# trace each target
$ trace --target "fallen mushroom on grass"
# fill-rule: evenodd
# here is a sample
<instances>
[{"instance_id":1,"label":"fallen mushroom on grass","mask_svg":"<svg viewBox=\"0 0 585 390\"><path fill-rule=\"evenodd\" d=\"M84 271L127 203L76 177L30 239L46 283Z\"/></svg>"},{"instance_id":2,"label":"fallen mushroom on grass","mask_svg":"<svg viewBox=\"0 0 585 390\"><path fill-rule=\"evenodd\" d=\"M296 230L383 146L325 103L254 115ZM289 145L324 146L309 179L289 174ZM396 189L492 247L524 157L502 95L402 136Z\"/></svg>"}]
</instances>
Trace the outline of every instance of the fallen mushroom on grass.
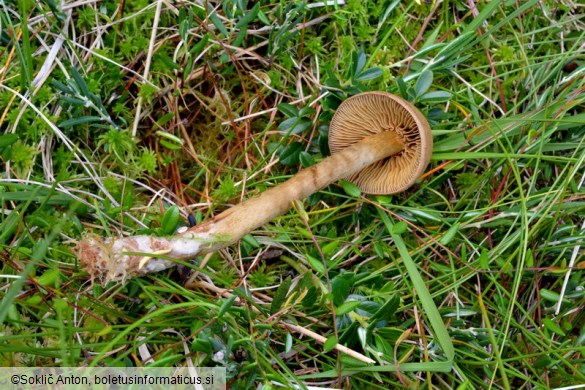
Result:
<instances>
[{"instance_id":1,"label":"fallen mushroom on grass","mask_svg":"<svg viewBox=\"0 0 585 390\"><path fill-rule=\"evenodd\" d=\"M377 194L390 194L402 191L412 185L423 172L429 161L432 149L432 140L430 127L424 116L410 103L399 97L383 92L368 92L353 96L342 103L333 118L330 126L329 143L332 154L317 164L301 171L287 181L233 207L208 220L172 237L158 237L143 235L121 238L104 238L90 233L77 244L76 250L79 260L92 277L105 281L120 280L162 270L176 265L173 260L188 260L200 255L212 252L232 244L250 232L289 210L293 201L301 200L340 179L345 178L355 183L364 193Z\"/></svg>"}]
</instances>

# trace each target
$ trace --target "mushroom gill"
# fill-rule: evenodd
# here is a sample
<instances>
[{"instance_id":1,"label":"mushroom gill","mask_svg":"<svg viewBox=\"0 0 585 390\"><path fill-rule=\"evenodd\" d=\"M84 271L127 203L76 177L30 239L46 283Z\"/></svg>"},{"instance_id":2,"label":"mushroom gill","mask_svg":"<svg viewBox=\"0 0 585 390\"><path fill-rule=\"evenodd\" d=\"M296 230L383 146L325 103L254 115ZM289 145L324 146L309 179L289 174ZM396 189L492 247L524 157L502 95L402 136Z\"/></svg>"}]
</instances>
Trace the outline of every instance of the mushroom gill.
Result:
<instances>
[{"instance_id":1,"label":"mushroom gill","mask_svg":"<svg viewBox=\"0 0 585 390\"><path fill-rule=\"evenodd\" d=\"M391 131L398 135L405 147L402 152L374 163L357 173L350 175L345 178L357 185L363 192L373 194L388 194L400 192L412 184L422 173L429 161L432 144L430 128L424 116L410 103L396 96L383 92L369 92L356 95L344 101L338 109L330 125L329 145L332 154L369 136L384 131Z\"/></svg>"}]
</instances>

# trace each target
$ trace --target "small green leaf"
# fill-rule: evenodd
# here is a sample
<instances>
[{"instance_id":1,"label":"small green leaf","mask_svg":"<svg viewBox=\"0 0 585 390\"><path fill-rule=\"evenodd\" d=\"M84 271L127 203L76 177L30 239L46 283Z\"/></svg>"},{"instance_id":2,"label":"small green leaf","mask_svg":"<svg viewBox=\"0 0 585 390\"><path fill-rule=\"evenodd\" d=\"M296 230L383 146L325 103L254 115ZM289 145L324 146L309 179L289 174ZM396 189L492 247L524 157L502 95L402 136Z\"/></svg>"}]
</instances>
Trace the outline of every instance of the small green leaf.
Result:
<instances>
[{"instance_id":1,"label":"small green leaf","mask_svg":"<svg viewBox=\"0 0 585 390\"><path fill-rule=\"evenodd\" d=\"M375 251L378 258L384 258L385 256L384 247L381 242L377 241L374 241L373 243L373 247Z\"/></svg>"},{"instance_id":2,"label":"small green leaf","mask_svg":"<svg viewBox=\"0 0 585 390\"><path fill-rule=\"evenodd\" d=\"M350 196L354 197L358 197L361 195L361 191L358 186L352 183L345 180L340 180L340 183L345 192Z\"/></svg>"},{"instance_id":3,"label":"small green leaf","mask_svg":"<svg viewBox=\"0 0 585 390\"><path fill-rule=\"evenodd\" d=\"M242 237L242 241L246 242L248 244L254 248L256 248L260 247L260 244L252 234L246 234L246 235Z\"/></svg>"},{"instance_id":4,"label":"small green leaf","mask_svg":"<svg viewBox=\"0 0 585 390\"><path fill-rule=\"evenodd\" d=\"M449 101L452 97L452 94L448 92L442 91L432 91L434 92L429 92L420 97L419 101L421 102L436 103L441 102L445 102Z\"/></svg>"},{"instance_id":5,"label":"small green leaf","mask_svg":"<svg viewBox=\"0 0 585 390\"><path fill-rule=\"evenodd\" d=\"M260 10L258 14L258 16L259 20L263 22L266 25L270 25L271 23L270 18L269 20L265 13Z\"/></svg>"},{"instance_id":6,"label":"small green leaf","mask_svg":"<svg viewBox=\"0 0 585 390\"><path fill-rule=\"evenodd\" d=\"M457 233L459 229L459 223L454 223L440 240L441 245L448 245L455 236Z\"/></svg>"},{"instance_id":7,"label":"small green leaf","mask_svg":"<svg viewBox=\"0 0 585 390\"><path fill-rule=\"evenodd\" d=\"M38 284L42 286L48 286L55 287L55 286L58 282L60 278L60 273L58 269L50 269L46 271L40 276L37 279Z\"/></svg>"},{"instance_id":8,"label":"small green leaf","mask_svg":"<svg viewBox=\"0 0 585 390\"><path fill-rule=\"evenodd\" d=\"M363 51L358 51L360 52L353 52L352 55L352 60L351 75L349 76L356 76L360 74L364 68L366 64L366 57Z\"/></svg>"},{"instance_id":9,"label":"small green leaf","mask_svg":"<svg viewBox=\"0 0 585 390\"><path fill-rule=\"evenodd\" d=\"M433 74L430 70L426 70L420 75L418 79L415 87L415 91L416 97L420 97L427 92L431 85L432 85L433 79Z\"/></svg>"},{"instance_id":10,"label":"small green leaf","mask_svg":"<svg viewBox=\"0 0 585 390\"><path fill-rule=\"evenodd\" d=\"M165 65L167 69L172 70L181 70L181 67L170 57L162 52L157 52L156 57L156 59L160 61Z\"/></svg>"},{"instance_id":11,"label":"small green leaf","mask_svg":"<svg viewBox=\"0 0 585 390\"><path fill-rule=\"evenodd\" d=\"M53 308L57 311L62 313L65 310L69 307L67 302L66 299L62 298L58 298L54 300L53 304Z\"/></svg>"},{"instance_id":12,"label":"small green leaf","mask_svg":"<svg viewBox=\"0 0 585 390\"><path fill-rule=\"evenodd\" d=\"M403 221L400 221L393 225L392 230L392 234L402 234L406 232L408 227L407 223Z\"/></svg>"},{"instance_id":13,"label":"small green leaf","mask_svg":"<svg viewBox=\"0 0 585 390\"><path fill-rule=\"evenodd\" d=\"M159 139L159 143L166 148L170 150L178 150L182 148L182 146L165 140L163 139Z\"/></svg>"},{"instance_id":14,"label":"small green leaf","mask_svg":"<svg viewBox=\"0 0 585 390\"><path fill-rule=\"evenodd\" d=\"M302 149L302 144L299 142L294 142L289 145L283 148L282 152L281 152L279 157L282 164L287 165L293 165L299 163L299 156Z\"/></svg>"},{"instance_id":15,"label":"small green leaf","mask_svg":"<svg viewBox=\"0 0 585 390\"><path fill-rule=\"evenodd\" d=\"M177 227L180 217L180 211L178 206L174 205L166 210L161 222L161 235L165 236L166 235L170 235L174 233Z\"/></svg>"},{"instance_id":16,"label":"small green leaf","mask_svg":"<svg viewBox=\"0 0 585 390\"><path fill-rule=\"evenodd\" d=\"M307 152L303 151L299 154L299 158L300 162L304 168L311 167L309 166L315 165L315 162L314 158Z\"/></svg>"},{"instance_id":17,"label":"small green leaf","mask_svg":"<svg viewBox=\"0 0 585 390\"><path fill-rule=\"evenodd\" d=\"M266 331L271 332L273 331L273 327L271 324L263 323L255 323L254 326L257 329L261 331Z\"/></svg>"},{"instance_id":18,"label":"small green leaf","mask_svg":"<svg viewBox=\"0 0 585 390\"><path fill-rule=\"evenodd\" d=\"M237 22L236 27L241 28L245 27L255 19L260 9L260 4L256 3L252 9L247 13Z\"/></svg>"},{"instance_id":19,"label":"small green leaf","mask_svg":"<svg viewBox=\"0 0 585 390\"><path fill-rule=\"evenodd\" d=\"M101 117L95 116L83 116L81 117L75 118L67 120L64 121L59 124L60 127L70 127L85 123L92 122L96 122L101 120Z\"/></svg>"},{"instance_id":20,"label":"small green leaf","mask_svg":"<svg viewBox=\"0 0 585 390\"><path fill-rule=\"evenodd\" d=\"M552 320L548 318L543 318L542 322L545 328L554 333L563 336L567 335L565 333L559 325Z\"/></svg>"},{"instance_id":21,"label":"small green leaf","mask_svg":"<svg viewBox=\"0 0 585 390\"><path fill-rule=\"evenodd\" d=\"M311 116L315 114L315 109L309 106L303 106L299 111L299 116L304 117Z\"/></svg>"},{"instance_id":22,"label":"small green leaf","mask_svg":"<svg viewBox=\"0 0 585 390\"><path fill-rule=\"evenodd\" d=\"M287 353L291 351L292 350L293 340L292 335L289 333L287 333L286 336L285 349L285 353Z\"/></svg>"},{"instance_id":23,"label":"small green leaf","mask_svg":"<svg viewBox=\"0 0 585 390\"><path fill-rule=\"evenodd\" d=\"M336 306L340 306L346 300L349 295L350 289L352 285L351 281L347 279L342 276L336 276L333 280L331 284L331 289L333 297L333 301Z\"/></svg>"},{"instance_id":24,"label":"small green leaf","mask_svg":"<svg viewBox=\"0 0 585 390\"><path fill-rule=\"evenodd\" d=\"M289 134L298 134L302 132L311 126L312 122L307 118L303 118L293 117L285 120L279 124L278 129Z\"/></svg>"},{"instance_id":25,"label":"small green leaf","mask_svg":"<svg viewBox=\"0 0 585 390\"><path fill-rule=\"evenodd\" d=\"M415 217L419 217L433 221L438 222L442 222L441 215L440 213L434 210L426 209L425 210L421 209L411 209L410 211Z\"/></svg>"},{"instance_id":26,"label":"small green leaf","mask_svg":"<svg viewBox=\"0 0 585 390\"><path fill-rule=\"evenodd\" d=\"M312 287L309 287L306 294L302 300L301 303L305 308L309 308L313 306L320 301L320 297L317 292L318 291L316 287L314 286L310 286ZM309 274L313 274L310 272L306 273Z\"/></svg>"},{"instance_id":27,"label":"small green leaf","mask_svg":"<svg viewBox=\"0 0 585 390\"><path fill-rule=\"evenodd\" d=\"M290 288L291 282L291 278L289 275L279 286L276 291L275 295L272 301L270 312L274 314L280 310L287 297L288 292Z\"/></svg>"},{"instance_id":28,"label":"small green leaf","mask_svg":"<svg viewBox=\"0 0 585 390\"><path fill-rule=\"evenodd\" d=\"M386 302L369 318L371 325L374 325L377 321L385 319L390 319L391 316L393 316L400 303L400 297L394 295L386 300Z\"/></svg>"},{"instance_id":29,"label":"small green leaf","mask_svg":"<svg viewBox=\"0 0 585 390\"><path fill-rule=\"evenodd\" d=\"M157 131L155 134L172 142L179 145L183 145L185 143L184 140L174 135L164 131Z\"/></svg>"},{"instance_id":30,"label":"small green leaf","mask_svg":"<svg viewBox=\"0 0 585 390\"><path fill-rule=\"evenodd\" d=\"M360 73L356 78L357 81L366 81L375 79L381 76L382 76L383 72L380 68L376 67L374 67L366 70Z\"/></svg>"},{"instance_id":31,"label":"small green leaf","mask_svg":"<svg viewBox=\"0 0 585 390\"><path fill-rule=\"evenodd\" d=\"M79 106L86 107L87 106L89 102L88 100L84 100L77 98L71 97L66 95L62 95L61 94L60 99L70 104Z\"/></svg>"},{"instance_id":32,"label":"small green leaf","mask_svg":"<svg viewBox=\"0 0 585 390\"><path fill-rule=\"evenodd\" d=\"M241 28L238 34L235 39L231 41L231 45L235 47L240 47L242 43L247 36L247 34L248 26L245 26Z\"/></svg>"},{"instance_id":33,"label":"small green leaf","mask_svg":"<svg viewBox=\"0 0 585 390\"><path fill-rule=\"evenodd\" d=\"M88 97L92 96L92 95L85 81L81 75L77 70L76 68L71 68L71 73L75 82L79 87L81 91L84 96Z\"/></svg>"},{"instance_id":34,"label":"small green leaf","mask_svg":"<svg viewBox=\"0 0 585 390\"><path fill-rule=\"evenodd\" d=\"M282 131L287 133L292 132L292 130L295 126L297 123L299 119L295 116L284 120L278 125L278 129Z\"/></svg>"},{"instance_id":35,"label":"small green leaf","mask_svg":"<svg viewBox=\"0 0 585 390\"><path fill-rule=\"evenodd\" d=\"M233 295L223 302L218 312L217 317L218 318L220 318L232 307L233 303L237 297L236 295Z\"/></svg>"},{"instance_id":36,"label":"small green leaf","mask_svg":"<svg viewBox=\"0 0 585 390\"><path fill-rule=\"evenodd\" d=\"M325 353L329 352L334 349L337 344L338 344L338 340L334 333L328 337L323 346L323 352Z\"/></svg>"},{"instance_id":37,"label":"small green leaf","mask_svg":"<svg viewBox=\"0 0 585 390\"><path fill-rule=\"evenodd\" d=\"M60 90L62 92L68 94L73 94L74 92L70 87L62 83L57 80L52 80L52 82L53 86Z\"/></svg>"},{"instance_id":38,"label":"small green leaf","mask_svg":"<svg viewBox=\"0 0 585 390\"><path fill-rule=\"evenodd\" d=\"M0 149L2 149L15 143L19 140L19 135L17 134L2 134L4 135L0 135Z\"/></svg>"},{"instance_id":39,"label":"small green leaf","mask_svg":"<svg viewBox=\"0 0 585 390\"><path fill-rule=\"evenodd\" d=\"M396 81L399 91L400 94L404 99L409 100L408 87L403 78L402 77L398 77L396 80Z\"/></svg>"},{"instance_id":40,"label":"small green leaf","mask_svg":"<svg viewBox=\"0 0 585 390\"><path fill-rule=\"evenodd\" d=\"M340 316L348 313L355 310L361 303L360 301L349 301L344 303L336 309L336 315Z\"/></svg>"},{"instance_id":41,"label":"small green leaf","mask_svg":"<svg viewBox=\"0 0 585 390\"><path fill-rule=\"evenodd\" d=\"M104 336L110 333L113 329L112 325L105 325L100 331L95 334L98 336Z\"/></svg>"},{"instance_id":42,"label":"small green leaf","mask_svg":"<svg viewBox=\"0 0 585 390\"><path fill-rule=\"evenodd\" d=\"M323 263L319 260L307 254L306 256L307 260L312 268L320 274L324 274L325 270Z\"/></svg>"},{"instance_id":43,"label":"small green leaf","mask_svg":"<svg viewBox=\"0 0 585 390\"><path fill-rule=\"evenodd\" d=\"M222 22L215 10L213 10L210 5L208 9L208 13L207 17L210 19L213 24L225 37L229 37L229 32L225 26Z\"/></svg>"},{"instance_id":44,"label":"small green leaf","mask_svg":"<svg viewBox=\"0 0 585 390\"><path fill-rule=\"evenodd\" d=\"M561 295L556 292L546 289L542 288L544 289L540 289L540 293L541 299L551 302L556 303L560 300L560 296ZM566 304L570 303L569 299L564 298L562 302Z\"/></svg>"},{"instance_id":45,"label":"small green leaf","mask_svg":"<svg viewBox=\"0 0 585 390\"><path fill-rule=\"evenodd\" d=\"M196 55L200 53L206 46L208 42L209 38L209 33L206 33L188 52L192 55Z\"/></svg>"},{"instance_id":46,"label":"small green leaf","mask_svg":"<svg viewBox=\"0 0 585 390\"><path fill-rule=\"evenodd\" d=\"M25 301L27 305L31 305L34 306L39 304L44 301L41 295L37 293L27 298Z\"/></svg>"},{"instance_id":47,"label":"small green leaf","mask_svg":"<svg viewBox=\"0 0 585 390\"><path fill-rule=\"evenodd\" d=\"M156 124L162 127L168 123L169 123L171 119L172 119L177 115L173 112L168 112L160 117L156 122ZM171 139L172 138L166 136L168 135L172 136L173 141L174 140L176 139L179 144L183 141L181 139L171 134L161 131L160 131L155 134Z\"/></svg>"},{"instance_id":48,"label":"small green leaf","mask_svg":"<svg viewBox=\"0 0 585 390\"><path fill-rule=\"evenodd\" d=\"M534 367L537 369L542 369L550 365L553 361L550 357L546 356L544 356L537 359L536 360L534 364Z\"/></svg>"},{"instance_id":49,"label":"small green leaf","mask_svg":"<svg viewBox=\"0 0 585 390\"><path fill-rule=\"evenodd\" d=\"M483 270L489 270L489 261L488 252L486 248L482 248L482 251L479 258L480 268Z\"/></svg>"},{"instance_id":50,"label":"small green leaf","mask_svg":"<svg viewBox=\"0 0 585 390\"><path fill-rule=\"evenodd\" d=\"M531 249L529 249L527 250L526 261L526 267L529 268L533 268L534 266L534 260L533 255Z\"/></svg>"},{"instance_id":51,"label":"small green leaf","mask_svg":"<svg viewBox=\"0 0 585 390\"><path fill-rule=\"evenodd\" d=\"M333 241L328 243L322 247L322 253L327 256L333 254L333 253L337 248L339 245L340 240L335 240Z\"/></svg>"},{"instance_id":52,"label":"small green leaf","mask_svg":"<svg viewBox=\"0 0 585 390\"><path fill-rule=\"evenodd\" d=\"M191 344L191 348L193 351L202 352L207 354L211 354L213 349L212 345L210 341L202 338L199 338L194 340Z\"/></svg>"},{"instance_id":53,"label":"small green leaf","mask_svg":"<svg viewBox=\"0 0 585 390\"><path fill-rule=\"evenodd\" d=\"M280 103L277 107L279 111L289 118L294 118L298 117L299 113L299 111L294 105L287 103Z\"/></svg>"},{"instance_id":54,"label":"small green leaf","mask_svg":"<svg viewBox=\"0 0 585 390\"><path fill-rule=\"evenodd\" d=\"M192 17L191 20L190 20L186 18L186 13L185 8L181 8L179 11L179 35L180 35L183 42L187 42L188 38L187 37L187 33L188 31L191 27Z\"/></svg>"}]
</instances>

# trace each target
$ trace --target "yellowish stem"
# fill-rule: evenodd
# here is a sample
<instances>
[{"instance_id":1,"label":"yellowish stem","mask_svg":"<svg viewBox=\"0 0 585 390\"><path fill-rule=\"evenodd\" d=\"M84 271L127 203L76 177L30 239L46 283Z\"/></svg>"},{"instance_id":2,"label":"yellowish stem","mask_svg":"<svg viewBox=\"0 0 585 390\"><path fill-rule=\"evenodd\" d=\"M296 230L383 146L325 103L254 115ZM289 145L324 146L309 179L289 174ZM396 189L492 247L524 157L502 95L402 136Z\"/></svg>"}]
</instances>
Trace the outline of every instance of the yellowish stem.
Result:
<instances>
[{"instance_id":1,"label":"yellowish stem","mask_svg":"<svg viewBox=\"0 0 585 390\"><path fill-rule=\"evenodd\" d=\"M171 237L136 236L121 238L104 238L94 235L89 235L77 245L78 258L92 276L104 281L119 280L168 268L174 265L172 259L185 260L226 247L274 218L287 212L294 201L301 200L340 179L352 175L373 163L398 153L405 147L394 132L386 131L371 136L325 159L313 166L303 170L289 180L223 212L213 218L182 233Z\"/></svg>"},{"instance_id":2,"label":"yellowish stem","mask_svg":"<svg viewBox=\"0 0 585 390\"><path fill-rule=\"evenodd\" d=\"M386 131L371 136L323 160L317 164L301 171L296 175L287 181L235 206L230 208L207 221L184 232L184 236L197 236L204 233L218 238L215 250L233 243L257 228L264 225L276 217L282 215L288 211L294 201L301 200L318 191L330 184L359 171L377 161L398 153L404 149L404 145L395 133Z\"/></svg>"}]
</instances>

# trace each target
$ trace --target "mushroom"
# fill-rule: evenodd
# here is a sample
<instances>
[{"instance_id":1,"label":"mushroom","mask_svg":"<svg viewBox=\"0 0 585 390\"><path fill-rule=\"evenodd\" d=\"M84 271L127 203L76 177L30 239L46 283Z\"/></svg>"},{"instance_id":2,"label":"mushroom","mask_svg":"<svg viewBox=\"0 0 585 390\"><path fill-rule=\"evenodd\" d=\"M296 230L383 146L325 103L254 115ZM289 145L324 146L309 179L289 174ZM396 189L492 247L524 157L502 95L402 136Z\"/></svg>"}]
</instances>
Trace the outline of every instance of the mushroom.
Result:
<instances>
[{"instance_id":1,"label":"mushroom","mask_svg":"<svg viewBox=\"0 0 585 390\"><path fill-rule=\"evenodd\" d=\"M388 194L400 192L412 185L423 172L429 162L432 149L432 139L430 127L424 116L410 103L397 96L382 92L365 92L349 98L342 103L333 118L330 127L329 143L331 155L315 165L303 170L287 181L235 206L200 224L171 237L155 237L144 235L121 238L105 238L91 234L79 242L76 249L79 259L91 275L105 281L119 280L165 269L175 265L175 260L185 260L226 247L250 232L289 210L294 201L301 200L340 179L345 178L356 184L366 194Z\"/></svg>"},{"instance_id":2,"label":"mushroom","mask_svg":"<svg viewBox=\"0 0 585 390\"><path fill-rule=\"evenodd\" d=\"M397 135L404 146L402 150L377 160L363 169L348 173L347 179L355 184L365 193L378 195L383 194L393 194L406 190L421 176L429 162L432 151L432 138L430 126L420 111L409 102L397 96L382 92L368 92L353 96L342 103L332 119L330 127L329 142L330 149L332 154L340 152L349 146L378 133L389 132Z\"/></svg>"}]
</instances>

